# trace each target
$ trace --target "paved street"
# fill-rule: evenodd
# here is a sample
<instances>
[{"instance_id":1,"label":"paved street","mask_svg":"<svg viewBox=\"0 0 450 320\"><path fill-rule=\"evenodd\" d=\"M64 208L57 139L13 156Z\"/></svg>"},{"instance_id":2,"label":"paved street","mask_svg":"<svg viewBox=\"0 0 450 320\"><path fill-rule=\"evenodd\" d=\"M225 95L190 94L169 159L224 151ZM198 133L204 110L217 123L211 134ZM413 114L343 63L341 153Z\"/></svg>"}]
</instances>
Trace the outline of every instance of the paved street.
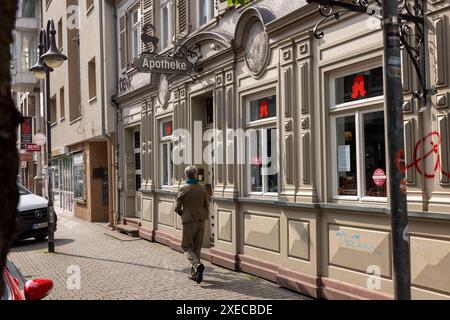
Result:
<instances>
[{"instance_id":1,"label":"paved street","mask_svg":"<svg viewBox=\"0 0 450 320\"><path fill-rule=\"evenodd\" d=\"M307 299L301 295L282 288L270 282L243 273L235 272L207 263L203 283L199 285L187 278L189 267L186 259L183 254L162 245L144 240L130 238L111 231L105 225L86 222L62 213L58 214L58 229L56 233L56 254L47 253L47 242L23 241L13 248L9 257L26 279L47 277L54 280L56 286L48 299L208 299ZM77 283L78 270L81 275ZM80 290L76 287L80 283Z\"/></svg>"}]
</instances>

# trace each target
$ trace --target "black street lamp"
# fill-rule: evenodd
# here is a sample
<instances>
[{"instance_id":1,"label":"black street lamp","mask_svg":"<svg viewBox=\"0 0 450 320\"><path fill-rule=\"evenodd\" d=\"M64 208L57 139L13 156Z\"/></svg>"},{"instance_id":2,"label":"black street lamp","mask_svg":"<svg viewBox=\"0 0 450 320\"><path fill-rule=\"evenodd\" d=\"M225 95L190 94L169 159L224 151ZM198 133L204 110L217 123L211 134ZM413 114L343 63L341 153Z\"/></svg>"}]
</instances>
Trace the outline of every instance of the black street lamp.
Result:
<instances>
[{"instance_id":1,"label":"black street lamp","mask_svg":"<svg viewBox=\"0 0 450 320\"><path fill-rule=\"evenodd\" d=\"M38 80L46 80L46 114L47 141L47 153L48 161L47 165L48 181L48 252L54 252L54 241L55 219L53 197L53 186L51 172L51 154L52 150L51 141L51 112L50 81L50 74L54 68L60 67L66 59L68 58L57 49L55 37L56 33L54 22L51 18L47 24L47 28L42 28L40 32L39 53L39 58L37 62L30 70Z\"/></svg>"}]
</instances>

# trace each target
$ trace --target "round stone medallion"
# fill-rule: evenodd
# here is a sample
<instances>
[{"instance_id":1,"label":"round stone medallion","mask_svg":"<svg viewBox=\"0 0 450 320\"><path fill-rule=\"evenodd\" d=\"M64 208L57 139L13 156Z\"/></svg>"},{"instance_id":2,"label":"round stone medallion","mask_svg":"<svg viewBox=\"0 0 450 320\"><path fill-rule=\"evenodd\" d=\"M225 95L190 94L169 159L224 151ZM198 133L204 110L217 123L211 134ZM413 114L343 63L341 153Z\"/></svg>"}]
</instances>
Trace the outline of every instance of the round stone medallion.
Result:
<instances>
[{"instance_id":1,"label":"round stone medallion","mask_svg":"<svg viewBox=\"0 0 450 320\"><path fill-rule=\"evenodd\" d=\"M268 39L263 26L260 21L256 21L251 26L247 35L245 46L245 58L246 64L248 68L253 74L257 76L261 75L265 68L267 63L268 57Z\"/></svg>"},{"instance_id":2,"label":"round stone medallion","mask_svg":"<svg viewBox=\"0 0 450 320\"><path fill-rule=\"evenodd\" d=\"M158 98L161 105L161 106L165 106L168 98L169 90L169 84L167 79L166 76L162 75L161 78L159 88L159 93Z\"/></svg>"}]
</instances>

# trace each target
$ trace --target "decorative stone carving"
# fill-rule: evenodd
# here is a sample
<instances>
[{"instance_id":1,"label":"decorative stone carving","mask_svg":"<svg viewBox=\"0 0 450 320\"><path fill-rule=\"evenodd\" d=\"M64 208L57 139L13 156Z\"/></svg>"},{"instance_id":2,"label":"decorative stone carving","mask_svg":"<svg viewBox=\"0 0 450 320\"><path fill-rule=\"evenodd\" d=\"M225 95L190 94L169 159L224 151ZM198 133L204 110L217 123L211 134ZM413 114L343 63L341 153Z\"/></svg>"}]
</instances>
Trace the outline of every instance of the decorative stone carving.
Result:
<instances>
[{"instance_id":1,"label":"decorative stone carving","mask_svg":"<svg viewBox=\"0 0 450 320\"><path fill-rule=\"evenodd\" d=\"M436 95L436 107L439 108L445 108L449 106L449 97L448 99L449 94L448 91L447 93Z\"/></svg>"},{"instance_id":2,"label":"decorative stone carving","mask_svg":"<svg viewBox=\"0 0 450 320\"><path fill-rule=\"evenodd\" d=\"M292 119L289 119L285 121L285 130L287 131L291 131L292 129Z\"/></svg>"},{"instance_id":3,"label":"decorative stone carving","mask_svg":"<svg viewBox=\"0 0 450 320\"><path fill-rule=\"evenodd\" d=\"M220 87L224 84L223 82L223 78L222 74L217 74L216 77L216 87Z\"/></svg>"},{"instance_id":4,"label":"decorative stone carving","mask_svg":"<svg viewBox=\"0 0 450 320\"><path fill-rule=\"evenodd\" d=\"M269 50L268 41L268 37L264 29L263 24L259 21L257 21L249 28L247 38L245 44L245 59L248 69L252 72L254 76L261 76L264 71L265 71L268 60Z\"/></svg>"},{"instance_id":5,"label":"decorative stone carving","mask_svg":"<svg viewBox=\"0 0 450 320\"><path fill-rule=\"evenodd\" d=\"M233 80L233 72L231 71L229 72L227 72L226 75L226 82L227 84L232 82Z\"/></svg>"},{"instance_id":6,"label":"decorative stone carving","mask_svg":"<svg viewBox=\"0 0 450 320\"><path fill-rule=\"evenodd\" d=\"M301 120L301 128L304 129L308 129L309 127L309 118L307 117L303 118Z\"/></svg>"},{"instance_id":7,"label":"decorative stone carving","mask_svg":"<svg viewBox=\"0 0 450 320\"><path fill-rule=\"evenodd\" d=\"M163 108L166 104L168 99L169 91L169 84L167 79L166 76L162 75L161 78L159 88L159 94L158 96L159 102Z\"/></svg>"},{"instance_id":8,"label":"decorative stone carving","mask_svg":"<svg viewBox=\"0 0 450 320\"><path fill-rule=\"evenodd\" d=\"M403 112L405 113L409 113L413 112L413 108L411 100L407 100L403 102Z\"/></svg>"}]
</instances>

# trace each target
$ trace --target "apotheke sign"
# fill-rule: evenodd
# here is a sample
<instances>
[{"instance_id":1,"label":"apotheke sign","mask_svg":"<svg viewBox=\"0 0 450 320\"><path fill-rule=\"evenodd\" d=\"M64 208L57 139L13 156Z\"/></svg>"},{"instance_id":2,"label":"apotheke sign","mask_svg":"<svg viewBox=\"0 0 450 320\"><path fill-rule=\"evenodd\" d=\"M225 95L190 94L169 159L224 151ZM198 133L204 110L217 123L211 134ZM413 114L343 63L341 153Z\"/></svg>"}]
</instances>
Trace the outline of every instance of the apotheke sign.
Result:
<instances>
[{"instance_id":1,"label":"apotheke sign","mask_svg":"<svg viewBox=\"0 0 450 320\"><path fill-rule=\"evenodd\" d=\"M132 66L136 68L139 72L144 73L150 73L173 74L188 74L194 70L194 65L186 59L180 58L171 57L163 56L158 56L151 54L143 54L132 62Z\"/></svg>"}]
</instances>

